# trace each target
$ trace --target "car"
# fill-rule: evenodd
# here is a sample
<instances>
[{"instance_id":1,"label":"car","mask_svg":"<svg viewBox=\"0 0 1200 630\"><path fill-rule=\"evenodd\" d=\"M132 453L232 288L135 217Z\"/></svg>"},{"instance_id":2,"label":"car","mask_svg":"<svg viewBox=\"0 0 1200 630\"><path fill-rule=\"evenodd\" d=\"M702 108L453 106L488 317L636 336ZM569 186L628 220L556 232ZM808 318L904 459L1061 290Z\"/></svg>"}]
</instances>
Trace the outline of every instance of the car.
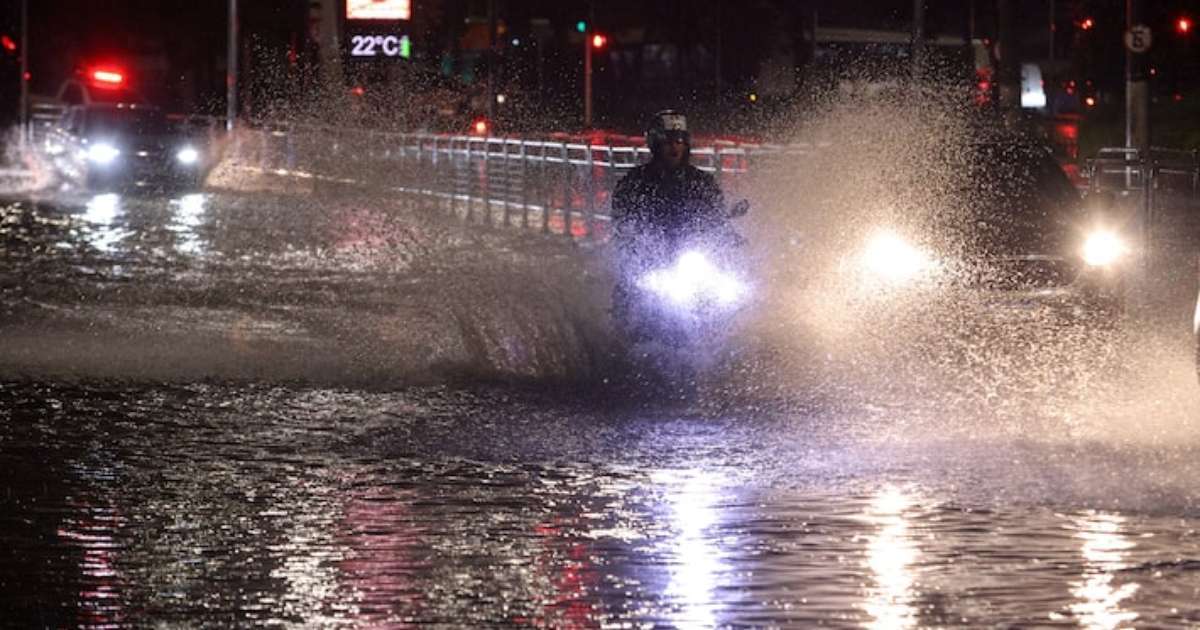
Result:
<instances>
[{"instance_id":1,"label":"car","mask_svg":"<svg viewBox=\"0 0 1200 630\"><path fill-rule=\"evenodd\" d=\"M211 162L205 137L170 119L158 108L140 103L92 103L67 106L58 122L44 139L44 151L62 178L88 190L106 190L150 185L159 186L192 187L200 185Z\"/></svg>"},{"instance_id":2,"label":"car","mask_svg":"<svg viewBox=\"0 0 1200 630\"><path fill-rule=\"evenodd\" d=\"M1118 339L1136 250L1136 234L1124 214L1090 205L1074 187L1045 142L1032 138L982 135L967 142L938 145L932 153L906 156L912 161L900 164L886 158L867 166L856 160L856 171L830 184L850 199L821 210L799 236L789 236L798 252L788 268L803 269L792 282L801 286L787 297L802 326L804 341L828 357L848 357L860 365L880 364L875 359L906 361L1019 365L993 355L1003 349L1072 359L1058 362L1065 370L1092 351L1109 358L1119 355L1111 341Z\"/></svg>"}]
</instances>

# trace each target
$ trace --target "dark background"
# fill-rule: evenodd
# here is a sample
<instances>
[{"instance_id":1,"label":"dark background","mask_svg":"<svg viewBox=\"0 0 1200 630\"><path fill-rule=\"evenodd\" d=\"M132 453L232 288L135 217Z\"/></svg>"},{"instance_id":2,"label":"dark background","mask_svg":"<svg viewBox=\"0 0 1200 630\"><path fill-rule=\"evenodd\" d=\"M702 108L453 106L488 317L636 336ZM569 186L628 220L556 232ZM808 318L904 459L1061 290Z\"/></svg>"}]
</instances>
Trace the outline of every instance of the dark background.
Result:
<instances>
[{"instance_id":1,"label":"dark background","mask_svg":"<svg viewBox=\"0 0 1200 630\"><path fill-rule=\"evenodd\" d=\"M594 28L609 35L609 44L595 54L595 97L598 126L635 129L646 112L665 106L685 107L704 124L718 126L795 101L805 89L815 87L817 47L809 38L813 25L908 32L912 17L912 1L754 0L699 2L692 0L494 0L500 29L493 64L497 89L510 98L499 115L515 128L523 124L577 128L582 112L582 41L574 23L591 15ZM63 78L98 62L128 67L132 86L171 111L223 114L227 2L220 0L30 0L30 63L32 92L52 95ZM1014 0L1019 58L1042 63L1049 90L1073 83L1075 97L1093 96L1097 121L1123 105L1123 55L1124 0ZM420 81L408 85L395 71L398 64L444 79L481 102L488 66L487 0L414 0L414 20L402 28L415 42L412 60L346 63L342 88L366 91L426 88ZM242 0L240 5L243 42L243 115L276 115L320 84L318 54L309 21L309 0ZM1150 1L1147 21L1155 30L1153 89L1157 106L1175 108L1155 116L1188 115L1195 91L1197 58L1193 34L1179 35L1172 26L1179 15L1200 16L1200 0ZM996 34L995 0L928 0L926 12L927 34L991 40ZM17 52L0 48L1 111L9 121L16 116ZM19 41L19 1L1 0L0 32ZM1049 38L1054 23L1053 63Z\"/></svg>"}]
</instances>

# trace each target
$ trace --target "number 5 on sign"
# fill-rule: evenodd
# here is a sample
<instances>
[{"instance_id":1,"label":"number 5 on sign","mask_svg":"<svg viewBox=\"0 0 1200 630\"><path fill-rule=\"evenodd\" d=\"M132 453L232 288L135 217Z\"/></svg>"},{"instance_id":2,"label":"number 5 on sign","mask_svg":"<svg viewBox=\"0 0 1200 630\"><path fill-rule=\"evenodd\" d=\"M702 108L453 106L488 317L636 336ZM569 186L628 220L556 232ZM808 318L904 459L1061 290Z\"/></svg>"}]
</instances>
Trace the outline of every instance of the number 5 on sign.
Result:
<instances>
[{"instance_id":1,"label":"number 5 on sign","mask_svg":"<svg viewBox=\"0 0 1200 630\"><path fill-rule=\"evenodd\" d=\"M1132 27L1124 33L1124 42L1127 49L1133 53L1145 53L1151 46L1153 41L1151 30L1148 26L1140 24Z\"/></svg>"}]
</instances>

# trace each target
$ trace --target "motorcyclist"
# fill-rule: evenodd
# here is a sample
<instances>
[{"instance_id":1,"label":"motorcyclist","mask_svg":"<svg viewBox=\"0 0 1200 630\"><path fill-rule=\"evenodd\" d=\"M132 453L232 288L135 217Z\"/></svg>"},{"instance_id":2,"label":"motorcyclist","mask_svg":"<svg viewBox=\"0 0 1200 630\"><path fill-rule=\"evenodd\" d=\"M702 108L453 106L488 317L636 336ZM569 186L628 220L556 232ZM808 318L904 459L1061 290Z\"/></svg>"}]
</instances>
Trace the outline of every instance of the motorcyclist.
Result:
<instances>
[{"instance_id":1,"label":"motorcyclist","mask_svg":"<svg viewBox=\"0 0 1200 630\"><path fill-rule=\"evenodd\" d=\"M654 115L644 136L651 153L651 160L646 164L634 168L618 183L614 192L612 204L616 244L626 255L640 243L650 239L660 242L674 243L685 237L725 226L727 221L723 195L713 176L689 164L691 141L685 116L674 110L663 110Z\"/></svg>"},{"instance_id":2,"label":"motorcyclist","mask_svg":"<svg viewBox=\"0 0 1200 630\"><path fill-rule=\"evenodd\" d=\"M646 332L630 318L636 293L634 281L649 269L665 264L682 245L701 237L720 248L740 241L731 227L722 192L714 177L689 164L691 141L685 116L675 110L663 110L654 115L644 135L652 156L648 163L634 168L616 185L612 202L614 230L613 243L616 249L618 280L613 292L613 315L618 324L629 335L637 339Z\"/></svg>"}]
</instances>

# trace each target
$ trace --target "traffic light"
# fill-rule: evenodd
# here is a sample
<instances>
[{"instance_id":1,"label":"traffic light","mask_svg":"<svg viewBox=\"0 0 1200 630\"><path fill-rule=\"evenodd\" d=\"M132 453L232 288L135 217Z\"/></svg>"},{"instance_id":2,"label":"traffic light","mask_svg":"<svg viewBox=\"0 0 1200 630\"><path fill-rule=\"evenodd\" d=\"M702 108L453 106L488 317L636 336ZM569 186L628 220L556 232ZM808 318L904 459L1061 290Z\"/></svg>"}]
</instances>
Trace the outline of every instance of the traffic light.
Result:
<instances>
[{"instance_id":1,"label":"traffic light","mask_svg":"<svg viewBox=\"0 0 1200 630\"><path fill-rule=\"evenodd\" d=\"M1181 16L1175 20L1175 29L1178 34L1183 35L1187 35L1191 32L1193 25L1192 19L1187 16Z\"/></svg>"},{"instance_id":2,"label":"traffic light","mask_svg":"<svg viewBox=\"0 0 1200 630\"><path fill-rule=\"evenodd\" d=\"M1079 25L1081 30L1092 30L1095 26L1095 20L1091 17L1085 17L1080 21Z\"/></svg>"},{"instance_id":3,"label":"traffic light","mask_svg":"<svg viewBox=\"0 0 1200 630\"><path fill-rule=\"evenodd\" d=\"M581 33L585 33L587 30L587 22L582 20L581 20L576 23L576 28L577 32Z\"/></svg>"},{"instance_id":4,"label":"traffic light","mask_svg":"<svg viewBox=\"0 0 1200 630\"><path fill-rule=\"evenodd\" d=\"M605 35L597 33L593 35L591 42L593 49L601 49L605 47L608 43L608 39Z\"/></svg>"}]
</instances>

